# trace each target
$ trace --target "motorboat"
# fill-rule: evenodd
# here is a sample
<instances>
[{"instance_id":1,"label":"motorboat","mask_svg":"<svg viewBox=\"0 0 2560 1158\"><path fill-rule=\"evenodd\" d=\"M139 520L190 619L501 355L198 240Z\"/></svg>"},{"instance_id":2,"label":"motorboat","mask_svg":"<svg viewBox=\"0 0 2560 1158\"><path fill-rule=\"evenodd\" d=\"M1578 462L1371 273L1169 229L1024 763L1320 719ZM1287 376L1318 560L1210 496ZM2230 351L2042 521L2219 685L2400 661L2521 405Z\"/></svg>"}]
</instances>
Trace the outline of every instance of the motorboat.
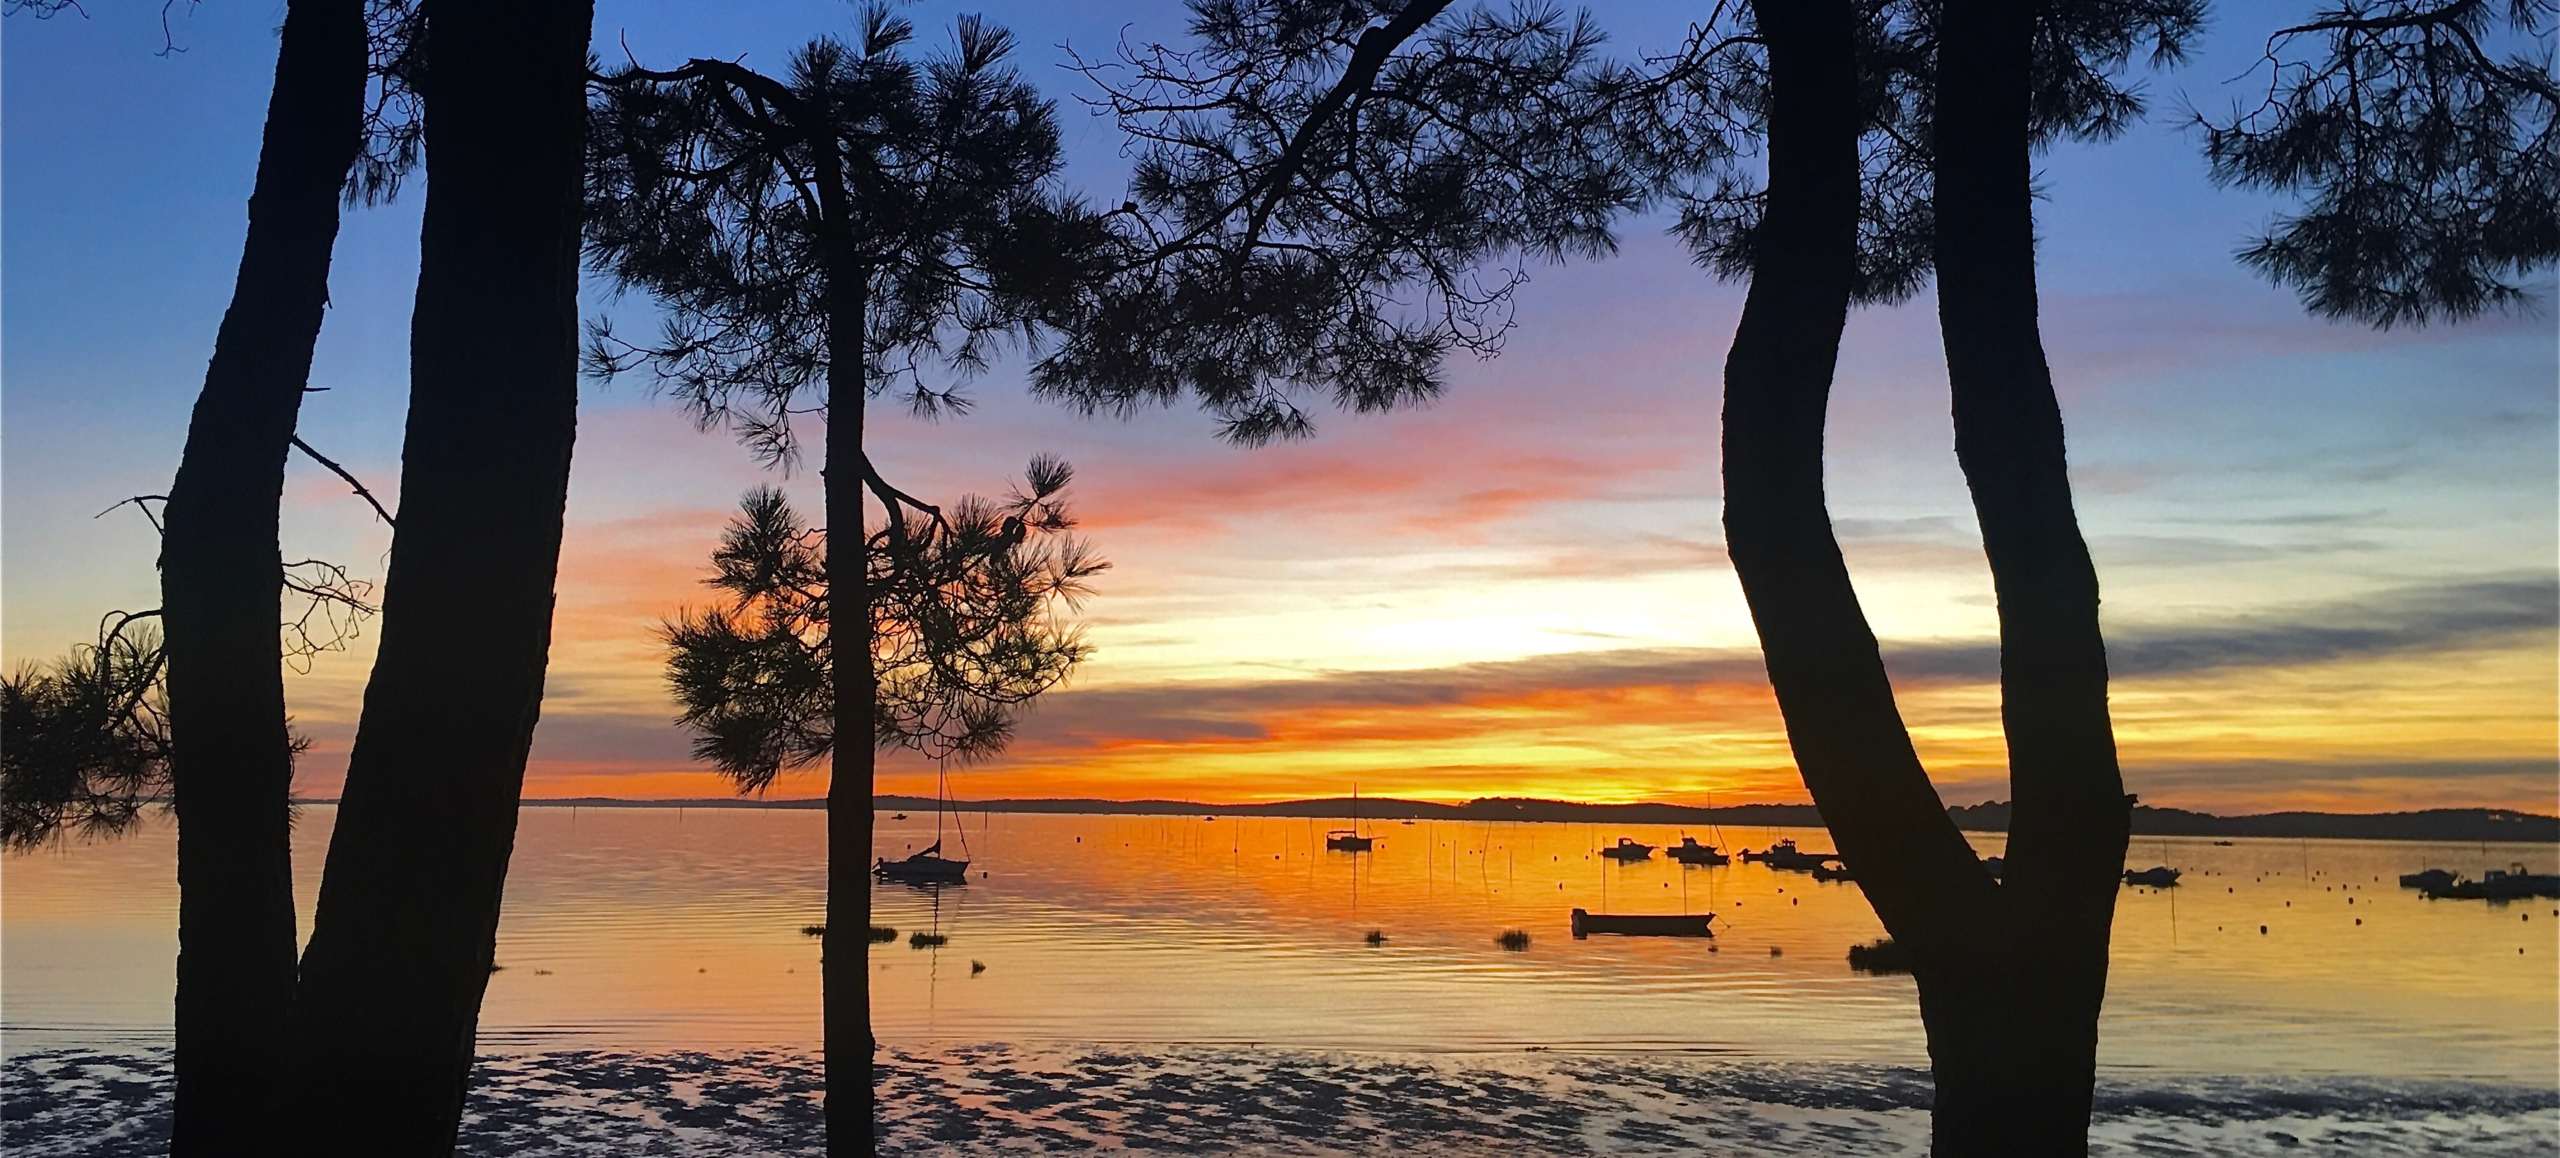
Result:
<instances>
[{"instance_id":1,"label":"motorboat","mask_svg":"<svg viewBox=\"0 0 2560 1158\"><path fill-rule=\"evenodd\" d=\"M1775 843L1768 849L1755 854L1747 850L1742 854L1746 861L1759 861L1774 869L1807 871L1839 858L1837 853L1807 853L1800 851L1793 839L1783 839Z\"/></svg>"},{"instance_id":2,"label":"motorboat","mask_svg":"<svg viewBox=\"0 0 2560 1158\"><path fill-rule=\"evenodd\" d=\"M2455 872L2439 868L2430 868L2418 872L2402 874L2397 878L2401 887L2425 890L2442 890L2452 886L2460 879Z\"/></svg>"},{"instance_id":3,"label":"motorboat","mask_svg":"<svg viewBox=\"0 0 2560 1158\"><path fill-rule=\"evenodd\" d=\"M1657 847L1638 842L1626 837L1620 837L1615 845L1601 850L1599 855L1624 862L1633 862L1649 860Z\"/></svg>"},{"instance_id":4,"label":"motorboat","mask_svg":"<svg viewBox=\"0 0 2560 1158\"><path fill-rule=\"evenodd\" d=\"M1685 864L1696 865L1724 865L1730 863L1730 856L1714 845L1698 843L1694 837L1683 836L1681 844L1667 848L1666 853L1670 858Z\"/></svg>"},{"instance_id":5,"label":"motorboat","mask_svg":"<svg viewBox=\"0 0 2560 1158\"><path fill-rule=\"evenodd\" d=\"M2180 870L2161 866L2143 870L2128 870L2122 873L2125 885L2142 886L2158 888L2175 886L2181 874Z\"/></svg>"},{"instance_id":6,"label":"motorboat","mask_svg":"<svg viewBox=\"0 0 2560 1158\"><path fill-rule=\"evenodd\" d=\"M2490 869L2478 880L2461 880L2443 887L2425 889L2428 898L2506 900L2530 897L2560 897L2560 875L2529 873L2520 862L2504 870Z\"/></svg>"}]
</instances>

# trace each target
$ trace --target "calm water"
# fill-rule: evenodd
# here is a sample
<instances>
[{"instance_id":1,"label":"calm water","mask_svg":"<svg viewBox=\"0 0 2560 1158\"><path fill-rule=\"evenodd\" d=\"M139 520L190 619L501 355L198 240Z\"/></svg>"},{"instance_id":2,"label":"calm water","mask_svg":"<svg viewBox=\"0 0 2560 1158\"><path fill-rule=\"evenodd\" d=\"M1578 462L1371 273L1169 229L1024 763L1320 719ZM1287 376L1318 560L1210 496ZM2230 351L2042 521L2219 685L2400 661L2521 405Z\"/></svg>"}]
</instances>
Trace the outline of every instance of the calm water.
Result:
<instances>
[{"instance_id":1,"label":"calm water","mask_svg":"<svg viewBox=\"0 0 2560 1158\"><path fill-rule=\"evenodd\" d=\"M872 948L878 1033L890 1048L1270 1045L1409 1053L1652 1052L1764 1061L1926 1064L1911 981L1850 972L1844 949L1881 933L1856 888L1754 865L1691 869L1663 860L1623 867L1590 854L1619 835L1673 844L1676 828L1434 822L1372 825L1379 850L1361 857L1321 849L1323 821L970 815L965 838L983 876L937 893L881 885L874 903L901 940ZM2528 1085L2560 1083L2560 915L2550 904L2429 903L2393 884L2397 873L2438 865L2470 873L2515 860L2549 872L2560 860L2551 847L2142 838L2129 863L2185 868L2185 887L2122 895L2101 1060L2110 1074L2492 1079ZM813 811L533 808L524 813L480 1036L483 1051L812 1049L818 1042L818 943L800 928L822 918L821 816ZM9 1050L165 1045L169 1036L174 936L173 833L164 823L126 841L9 858L0 868L0 1027ZM1716 940L1571 939L1565 917L1572 906L1616 912L1715 912ZM333 811L308 810L295 836L305 930ZM876 852L895 855L934 839L934 818L883 819ZM1778 835L1827 849L1821 832L1729 829L1728 843L1759 848ZM949 936L942 949L911 949L904 936L924 928ZM1532 934L1526 952L1503 951L1493 938L1510 927ZM1975 834L1978 849L1996 855L2000 837Z\"/></svg>"}]
</instances>

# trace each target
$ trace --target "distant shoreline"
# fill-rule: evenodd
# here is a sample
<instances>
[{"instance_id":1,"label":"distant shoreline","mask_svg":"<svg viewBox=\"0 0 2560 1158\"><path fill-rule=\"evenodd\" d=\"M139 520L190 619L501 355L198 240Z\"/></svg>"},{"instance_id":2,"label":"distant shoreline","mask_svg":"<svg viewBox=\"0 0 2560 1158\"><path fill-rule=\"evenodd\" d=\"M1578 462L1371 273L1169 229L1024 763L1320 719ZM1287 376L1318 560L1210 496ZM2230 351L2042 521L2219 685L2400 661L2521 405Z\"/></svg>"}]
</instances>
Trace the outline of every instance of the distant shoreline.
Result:
<instances>
[{"instance_id":1,"label":"distant shoreline","mask_svg":"<svg viewBox=\"0 0 2560 1158\"><path fill-rule=\"evenodd\" d=\"M2135 836L2177 836L2372 839L2435 842L2560 842L2560 817L2497 809L2468 808L2376 813L2281 812L2233 816L2137 805L2131 830ZM1413 819L1587 823L1724 825L1736 827L1824 827L1818 811L1810 804L1765 804L1707 807L1654 803L1591 804L1528 798L1488 798L1457 804L1365 797L1358 802L1359 816L1377 820ZM1342 818L1351 815L1353 802L1346 797L1245 804L1228 804L1154 799L1123 801L1087 798L952 801L956 811L1043 814ZM728 797L655 800L580 797L524 799L525 807L822 809L823 799L764 799ZM2005 833L2010 809L2004 801L1948 809L1960 829ZM885 811L932 811L937 801L923 796L875 796L875 808Z\"/></svg>"}]
</instances>

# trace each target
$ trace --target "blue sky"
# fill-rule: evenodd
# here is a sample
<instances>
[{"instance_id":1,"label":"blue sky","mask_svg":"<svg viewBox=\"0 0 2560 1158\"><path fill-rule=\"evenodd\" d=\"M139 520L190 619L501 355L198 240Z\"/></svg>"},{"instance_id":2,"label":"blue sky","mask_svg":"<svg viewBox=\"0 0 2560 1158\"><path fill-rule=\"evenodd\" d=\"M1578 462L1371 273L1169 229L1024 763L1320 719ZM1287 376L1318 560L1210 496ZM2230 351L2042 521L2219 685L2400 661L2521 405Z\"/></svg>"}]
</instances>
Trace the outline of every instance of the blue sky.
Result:
<instances>
[{"instance_id":1,"label":"blue sky","mask_svg":"<svg viewBox=\"0 0 2560 1158\"><path fill-rule=\"evenodd\" d=\"M1627 672L1630 655L1748 648L1750 629L1717 540L1716 405L1740 287L1712 281L1652 222L1629 222L1615 260L1536 273L1505 356L1453 365L1443 401L1379 420L1331 417L1314 443L1253 453L1217 445L1202 417L1173 411L1124 422L1083 420L1021 398L1018 362L972 384L981 412L939 427L884 421L876 454L916 490L995 488L1035 450L1071 457L1094 539L1118 565L1089 614L1101 653L1035 720L1016 756L970 773L978 794L1100 786L1108 794L1288 795L1337 790L1292 743L1287 711L1358 709L1357 696L1308 696L1389 670L1491 698L1343 758L1414 769L1408 794L1793 795L1764 692L1681 683L1668 706L1556 671ZM2221 632L2238 647L2269 632L2440 621L2483 582L2550 584L2560 550L2551 285L2541 313L2387 335L2312 319L2230 259L2283 203L2211 187L2180 107L2220 108L2287 5L2225 3L2191 63L2145 80L2154 115L2116 143L2058 147L2040 167L2043 322L2064 401L2080 503L2119 636ZM162 56L157 5L91 5L91 17L0 24L0 653L21 664L85 639L105 610L156 604L150 530L128 512L90 517L124 496L166 489L235 265L282 7L217 0L173 16L178 54ZM2519 622L2305 659L2153 674L2118 687L2130 778L2167 802L2226 807L2284 801L2551 804L2554 615ZM586 389L551 699L536 750L536 791L720 791L686 761L658 680L651 624L687 601L722 511L763 474L724 437L696 433L642 381ZM1830 457L1834 514L1879 632L1909 645L1989 638L1988 583L1952 446L1932 296L1853 317L1836 393ZM303 433L395 495L419 195L346 217ZM1059 48L1181 36L1178 5L1047 4L972 7L1020 35L1019 65L1063 104L1073 186L1116 201L1126 165L1110 123L1084 115ZM656 63L711 54L773 69L807 35L848 28L852 9L833 3L605 3L598 6L596 51ZM1951 799L1999 797L1995 697L1978 681L1912 687L1905 705ZM287 546L378 574L389 537L330 477L296 462L287 500ZM364 643L293 682L296 716L317 741L306 788L332 786L370 654ZM1595 9L1621 51L1669 45L1694 7L1627 3ZM1217 700L1233 715L1158 716L1161 733L1112 733L1092 713L1137 699ZM1525 723L1528 685L1458 676L1506 663L1582 695L1553 726ZM644 318L648 303L595 286L589 308ZM907 5L931 45L958 8Z\"/></svg>"}]
</instances>

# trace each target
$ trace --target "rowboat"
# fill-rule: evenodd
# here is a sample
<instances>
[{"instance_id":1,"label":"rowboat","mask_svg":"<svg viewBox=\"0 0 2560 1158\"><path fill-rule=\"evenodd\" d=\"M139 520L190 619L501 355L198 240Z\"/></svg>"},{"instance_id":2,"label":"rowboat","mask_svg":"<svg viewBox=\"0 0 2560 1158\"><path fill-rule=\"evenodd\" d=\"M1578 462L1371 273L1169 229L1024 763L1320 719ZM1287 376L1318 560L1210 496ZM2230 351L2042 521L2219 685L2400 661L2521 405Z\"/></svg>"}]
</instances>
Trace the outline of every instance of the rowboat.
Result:
<instances>
[{"instance_id":1,"label":"rowboat","mask_svg":"<svg viewBox=\"0 0 2560 1158\"><path fill-rule=\"evenodd\" d=\"M1571 910L1571 929L1573 937L1582 938L1595 934L1639 936L1713 936L1710 925L1715 915L1711 913L1691 915L1633 915L1593 914L1581 908Z\"/></svg>"}]
</instances>

